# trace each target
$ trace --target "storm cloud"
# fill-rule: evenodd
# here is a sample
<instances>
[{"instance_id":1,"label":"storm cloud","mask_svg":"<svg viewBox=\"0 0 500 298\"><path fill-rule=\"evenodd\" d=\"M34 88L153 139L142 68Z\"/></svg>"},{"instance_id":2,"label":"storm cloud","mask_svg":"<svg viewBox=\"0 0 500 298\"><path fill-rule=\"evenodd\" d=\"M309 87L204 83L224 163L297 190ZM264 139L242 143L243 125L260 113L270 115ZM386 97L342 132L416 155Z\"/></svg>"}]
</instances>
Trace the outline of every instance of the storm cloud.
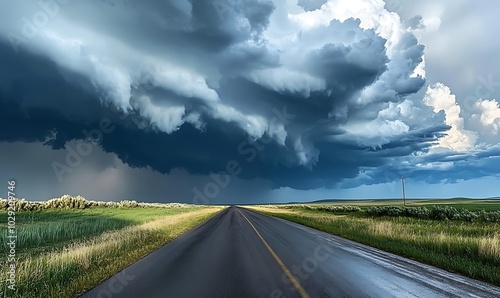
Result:
<instances>
[{"instance_id":1,"label":"storm cloud","mask_svg":"<svg viewBox=\"0 0 500 298\"><path fill-rule=\"evenodd\" d=\"M0 10L10 12L0 23L0 114L5 124L0 132L0 142L28 146L25 154L36 155L41 146L57 152L40 172L47 171L61 182L69 178L77 166L68 165L68 152L76 151L82 158L82 168L102 174L119 163L124 182L144 171L159 181L168 176L169 181L185 181L175 196L189 202L191 189L197 185L201 188L214 172L228 175L228 163L237 164L240 169L233 183L259 185L259 191L245 197L247 202L269 190L286 187L299 190L348 188L387 182L389 176L405 175L430 183L439 183L446 174L450 182L494 175L499 153L495 141L479 144L473 132L464 127L457 101L447 86L426 80L425 47L419 40L419 30L425 30L425 23L420 16L405 22L396 13L388 11L383 1L289 1L247 0L113 1L48 1L0 4ZM476 125L498 130L496 100L475 104ZM141 193L122 186L120 192ZM22 165L28 168L37 161L32 160ZM91 148L92 154L82 154L85 148ZM112 155L119 161L105 162Z\"/></svg>"}]
</instances>

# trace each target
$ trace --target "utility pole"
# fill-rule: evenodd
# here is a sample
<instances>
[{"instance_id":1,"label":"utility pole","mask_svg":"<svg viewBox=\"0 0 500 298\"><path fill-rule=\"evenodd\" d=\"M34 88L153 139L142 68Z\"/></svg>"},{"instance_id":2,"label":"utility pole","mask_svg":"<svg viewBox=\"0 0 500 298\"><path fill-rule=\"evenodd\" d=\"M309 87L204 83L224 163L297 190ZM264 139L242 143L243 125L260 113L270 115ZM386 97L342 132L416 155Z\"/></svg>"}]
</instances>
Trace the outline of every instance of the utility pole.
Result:
<instances>
[{"instance_id":1,"label":"utility pole","mask_svg":"<svg viewBox=\"0 0 500 298\"><path fill-rule=\"evenodd\" d=\"M405 186L405 179L402 175L401 179L402 183L403 200L403 205L406 206L406 201Z\"/></svg>"}]
</instances>

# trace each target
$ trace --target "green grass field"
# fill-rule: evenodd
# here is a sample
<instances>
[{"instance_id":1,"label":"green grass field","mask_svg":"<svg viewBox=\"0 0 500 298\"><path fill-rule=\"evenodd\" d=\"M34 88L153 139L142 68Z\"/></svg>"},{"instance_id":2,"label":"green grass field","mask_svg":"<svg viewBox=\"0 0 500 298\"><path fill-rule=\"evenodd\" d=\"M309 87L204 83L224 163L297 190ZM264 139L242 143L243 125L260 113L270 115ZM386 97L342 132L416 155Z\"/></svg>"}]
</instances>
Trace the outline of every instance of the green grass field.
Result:
<instances>
[{"instance_id":1,"label":"green grass field","mask_svg":"<svg viewBox=\"0 0 500 298\"><path fill-rule=\"evenodd\" d=\"M91 238L104 232L121 229L128 226L140 224L166 216L188 212L195 210L197 208L183 208L171 209L149 208L94 208L85 210L74 209L62 210L50 209L32 212L19 212L16 214L17 244L17 254L22 255L27 253L32 256L36 254L57 250L75 240L82 241ZM7 224L4 220L0 225L0 231L1 235L6 235ZM5 239L3 236L0 241L0 245L5 246Z\"/></svg>"},{"instance_id":2,"label":"green grass field","mask_svg":"<svg viewBox=\"0 0 500 298\"><path fill-rule=\"evenodd\" d=\"M478 279L500 286L500 223L420 219L404 217L374 217L367 214L364 210L371 206L401 205L402 201L344 201L336 203L305 204L311 206L360 206L362 211L338 213L305 209L300 205L253 206L248 208L270 215L285 219L381 249L467 276ZM430 207L436 205L445 205L457 208L466 208L472 211L484 210L493 211L500 210L499 200L477 200L455 199L453 200L426 200L410 201L408 206Z\"/></svg>"},{"instance_id":3,"label":"green grass field","mask_svg":"<svg viewBox=\"0 0 500 298\"><path fill-rule=\"evenodd\" d=\"M7 288L7 283L4 278L0 282L1 297L70 297L92 287L143 256L219 212L223 208L194 206L181 208L110 208L98 207L80 210L76 209L52 209L33 211L21 211L16 213L17 246L16 253L18 260L16 274L16 291L14 292ZM7 235L7 224L5 219L0 225L0 234ZM2 250L7 251L6 237L1 237ZM7 215L5 211L0 211L0 217L6 219Z\"/></svg>"},{"instance_id":4,"label":"green grass field","mask_svg":"<svg viewBox=\"0 0 500 298\"><path fill-rule=\"evenodd\" d=\"M448 205L457 208L465 208L474 211L482 210L491 211L500 210L500 199L477 199L456 198L452 199L406 199L406 206L431 207L435 205ZM310 203L304 203L308 205L343 205L358 206L364 209L373 206L382 206L403 205L403 199L391 199L389 200L344 200L336 202L323 202L308 204Z\"/></svg>"}]
</instances>

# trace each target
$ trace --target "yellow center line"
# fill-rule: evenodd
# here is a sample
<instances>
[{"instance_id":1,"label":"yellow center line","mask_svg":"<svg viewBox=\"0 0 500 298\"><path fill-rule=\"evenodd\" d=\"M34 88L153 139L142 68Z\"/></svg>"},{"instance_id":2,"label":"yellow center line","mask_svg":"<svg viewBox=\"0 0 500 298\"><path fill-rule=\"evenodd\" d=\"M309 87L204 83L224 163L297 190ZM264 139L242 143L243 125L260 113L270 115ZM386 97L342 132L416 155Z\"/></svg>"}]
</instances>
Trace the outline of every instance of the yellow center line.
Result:
<instances>
[{"instance_id":1,"label":"yellow center line","mask_svg":"<svg viewBox=\"0 0 500 298\"><path fill-rule=\"evenodd\" d=\"M274 258L288 277L290 279L302 298L309 298L309 296L305 290L291 273L281 260L261 235L255 227L250 221L241 211L237 209L238 212L244 217L264 244Z\"/></svg>"}]
</instances>

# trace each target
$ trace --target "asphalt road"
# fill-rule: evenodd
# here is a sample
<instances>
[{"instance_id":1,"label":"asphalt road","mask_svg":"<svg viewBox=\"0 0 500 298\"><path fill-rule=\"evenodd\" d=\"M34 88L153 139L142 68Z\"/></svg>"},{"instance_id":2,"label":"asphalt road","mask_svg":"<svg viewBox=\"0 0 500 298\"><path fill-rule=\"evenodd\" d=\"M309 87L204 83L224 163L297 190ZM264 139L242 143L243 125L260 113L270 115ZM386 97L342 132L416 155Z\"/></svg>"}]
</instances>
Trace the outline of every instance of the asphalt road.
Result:
<instances>
[{"instance_id":1,"label":"asphalt road","mask_svg":"<svg viewBox=\"0 0 500 298\"><path fill-rule=\"evenodd\" d=\"M222 297L266 297L270 298L293 297L491 297L500 297L500 288L454 274L338 237L283 220L256 213L245 209L233 207L225 210L214 217L130 266L88 292L83 297L120 297L124 298L173 297L201 298Z\"/></svg>"}]
</instances>

